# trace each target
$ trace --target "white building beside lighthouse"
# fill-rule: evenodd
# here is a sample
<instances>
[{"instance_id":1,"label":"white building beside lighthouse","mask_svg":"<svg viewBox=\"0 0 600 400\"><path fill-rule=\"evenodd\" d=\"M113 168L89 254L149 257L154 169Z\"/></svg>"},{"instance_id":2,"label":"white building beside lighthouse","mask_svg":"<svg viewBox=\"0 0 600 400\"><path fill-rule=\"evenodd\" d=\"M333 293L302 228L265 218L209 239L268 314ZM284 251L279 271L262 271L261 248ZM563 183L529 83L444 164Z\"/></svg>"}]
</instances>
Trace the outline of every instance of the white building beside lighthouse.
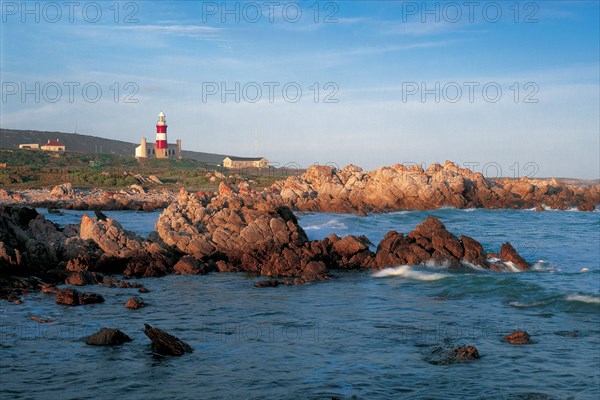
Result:
<instances>
[{"instance_id":1,"label":"white building beside lighthouse","mask_svg":"<svg viewBox=\"0 0 600 400\"><path fill-rule=\"evenodd\" d=\"M158 121L156 125L156 139L155 143L148 143L146 138L143 136L140 146L136 147L135 152L135 158L182 158L181 140L177 139L176 144L169 144L167 140L167 126L165 114L161 111L158 117Z\"/></svg>"}]
</instances>

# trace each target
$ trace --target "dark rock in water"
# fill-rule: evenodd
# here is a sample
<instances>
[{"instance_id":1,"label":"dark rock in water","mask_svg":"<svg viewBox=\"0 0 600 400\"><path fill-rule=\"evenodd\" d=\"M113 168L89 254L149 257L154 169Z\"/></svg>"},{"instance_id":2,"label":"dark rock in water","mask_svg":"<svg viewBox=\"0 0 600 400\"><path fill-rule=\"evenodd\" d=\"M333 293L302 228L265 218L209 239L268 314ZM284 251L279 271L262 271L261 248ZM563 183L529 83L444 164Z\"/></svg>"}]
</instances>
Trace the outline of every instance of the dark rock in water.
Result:
<instances>
[{"instance_id":1,"label":"dark rock in water","mask_svg":"<svg viewBox=\"0 0 600 400\"><path fill-rule=\"evenodd\" d=\"M186 353L191 353L193 350L189 345L178 338L165 332L158 328L154 328L147 324L145 324L145 334L152 342L152 348L154 352L164 355L169 355L180 356Z\"/></svg>"},{"instance_id":2,"label":"dark rock in water","mask_svg":"<svg viewBox=\"0 0 600 400\"><path fill-rule=\"evenodd\" d=\"M67 284L79 286L96 284L102 281L102 276L92 272L86 271L81 271L79 272L74 272L65 280L65 284Z\"/></svg>"},{"instance_id":3,"label":"dark rock in water","mask_svg":"<svg viewBox=\"0 0 600 400\"><path fill-rule=\"evenodd\" d=\"M138 309L145 306L145 304L142 298L137 296L134 296L129 299L125 305L126 308L131 309Z\"/></svg>"},{"instance_id":4,"label":"dark rock in water","mask_svg":"<svg viewBox=\"0 0 600 400\"><path fill-rule=\"evenodd\" d=\"M104 346L109 346L120 345L126 342L133 341L130 337L121 331L117 329L106 328L102 328L97 332L87 337L85 341L87 345Z\"/></svg>"},{"instance_id":5,"label":"dark rock in water","mask_svg":"<svg viewBox=\"0 0 600 400\"><path fill-rule=\"evenodd\" d=\"M53 285L47 284L43 284L41 287L41 293L46 294L54 294L59 290Z\"/></svg>"},{"instance_id":6,"label":"dark rock in water","mask_svg":"<svg viewBox=\"0 0 600 400\"><path fill-rule=\"evenodd\" d=\"M55 300L57 304L62 304L72 306L76 306L83 305L87 304L100 303L104 302L104 298L100 295L93 293L80 293L79 291L71 289L61 289L56 292L56 296Z\"/></svg>"},{"instance_id":7,"label":"dark rock in water","mask_svg":"<svg viewBox=\"0 0 600 400\"><path fill-rule=\"evenodd\" d=\"M53 207L49 207L47 210L49 214L61 215L65 215L58 209Z\"/></svg>"},{"instance_id":8,"label":"dark rock in water","mask_svg":"<svg viewBox=\"0 0 600 400\"><path fill-rule=\"evenodd\" d=\"M523 270L529 270L530 268L529 264L521 257L509 242L507 242L502 245L500 253L500 259L505 262L510 262L516 265L518 269Z\"/></svg>"},{"instance_id":9,"label":"dark rock in water","mask_svg":"<svg viewBox=\"0 0 600 400\"><path fill-rule=\"evenodd\" d=\"M517 345L526 344L531 344L532 342L529 334L525 331L515 331L503 337L505 341L511 344Z\"/></svg>"},{"instance_id":10,"label":"dark rock in water","mask_svg":"<svg viewBox=\"0 0 600 400\"><path fill-rule=\"evenodd\" d=\"M277 280L265 280L257 282L256 282L254 286L257 287L261 288L268 287L275 287L279 286L280 282Z\"/></svg>"},{"instance_id":11,"label":"dark rock in water","mask_svg":"<svg viewBox=\"0 0 600 400\"><path fill-rule=\"evenodd\" d=\"M449 365L457 362L474 360L480 358L477 348L475 346L467 345L463 345L450 349L450 350L439 347L433 350L431 354L424 359L432 365Z\"/></svg>"},{"instance_id":12,"label":"dark rock in water","mask_svg":"<svg viewBox=\"0 0 600 400\"><path fill-rule=\"evenodd\" d=\"M95 214L99 221L106 221L108 217L101 211L99 210L94 210L94 214Z\"/></svg>"},{"instance_id":13,"label":"dark rock in water","mask_svg":"<svg viewBox=\"0 0 600 400\"><path fill-rule=\"evenodd\" d=\"M138 292L143 293L148 293L149 291L145 286L141 286L140 288L139 286Z\"/></svg>"}]
</instances>

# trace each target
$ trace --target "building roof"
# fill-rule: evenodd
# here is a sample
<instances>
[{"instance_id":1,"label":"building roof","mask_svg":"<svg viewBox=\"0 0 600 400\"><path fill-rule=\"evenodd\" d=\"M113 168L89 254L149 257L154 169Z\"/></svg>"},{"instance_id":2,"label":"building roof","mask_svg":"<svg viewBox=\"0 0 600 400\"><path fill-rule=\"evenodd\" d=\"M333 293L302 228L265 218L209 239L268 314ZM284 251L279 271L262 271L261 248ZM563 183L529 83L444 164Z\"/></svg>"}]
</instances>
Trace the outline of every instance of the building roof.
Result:
<instances>
[{"instance_id":1,"label":"building roof","mask_svg":"<svg viewBox=\"0 0 600 400\"><path fill-rule=\"evenodd\" d=\"M232 161L260 161L264 159L264 157L242 157L228 156L225 158L229 158Z\"/></svg>"},{"instance_id":2,"label":"building roof","mask_svg":"<svg viewBox=\"0 0 600 400\"><path fill-rule=\"evenodd\" d=\"M64 146L64 144L60 143L60 141L58 139L54 140L50 140L49 138L48 143L47 143L42 146Z\"/></svg>"}]
</instances>

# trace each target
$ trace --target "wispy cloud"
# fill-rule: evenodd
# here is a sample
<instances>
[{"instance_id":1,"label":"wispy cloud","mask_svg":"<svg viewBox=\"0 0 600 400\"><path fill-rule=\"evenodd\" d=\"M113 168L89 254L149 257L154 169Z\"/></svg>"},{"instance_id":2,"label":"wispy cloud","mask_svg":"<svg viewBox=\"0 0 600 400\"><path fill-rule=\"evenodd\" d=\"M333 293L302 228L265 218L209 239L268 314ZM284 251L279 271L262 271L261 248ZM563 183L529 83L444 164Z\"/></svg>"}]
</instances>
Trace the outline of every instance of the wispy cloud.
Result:
<instances>
[{"instance_id":1,"label":"wispy cloud","mask_svg":"<svg viewBox=\"0 0 600 400\"><path fill-rule=\"evenodd\" d=\"M117 27L117 29L122 30L139 32L153 34L189 37L207 40L216 40L221 38L220 35L224 30L223 28L218 28L205 26L191 25L135 25L133 26L125 26Z\"/></svg>"}]
</instances>

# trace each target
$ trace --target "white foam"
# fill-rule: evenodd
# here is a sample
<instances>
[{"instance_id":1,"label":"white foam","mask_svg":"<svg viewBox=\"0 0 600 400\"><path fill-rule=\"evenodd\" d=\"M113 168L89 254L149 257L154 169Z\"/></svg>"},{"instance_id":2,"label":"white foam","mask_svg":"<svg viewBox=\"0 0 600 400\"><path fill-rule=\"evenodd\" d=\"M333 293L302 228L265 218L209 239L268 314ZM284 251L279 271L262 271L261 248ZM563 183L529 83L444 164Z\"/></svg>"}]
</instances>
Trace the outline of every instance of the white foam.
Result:
<instances>
[{"instance_id":1,"label":"white foam","mask_svg":"<svg viewBox=\"0 0 600 400\"><path fill-rule=\"evenodd\" d=\"M524 303L515 301L509 303L510 306L520 308L525 308L534 307L546 304L546 303L541 301L529 303Z\"/></svg>"},{"instance_id":2,"label":"white foam","mask_svg":"<svg viewBox=\"0 0 600 400\"><path fill-rule=\"evenodd\" d=\"M590 270L589 268L585 267L583 268L582 268L580 272L589 272Z\"/></svg>"},{"instance_id":3,"label":"white foam","mask_svg":"<svg viewBox=\"0 0 600 400\"><path fill-rule=\"evenodd\" d=\"M407 265L403 265L398 267L386 268L381 270L372 274L374 275L372 276L380 278L380 277L399 276L409 279L423 281L431 281L443 279L450 276L449 274L438 273L415 269L415 268Z\"/></svg>"},{"instance_id":4,"label":"white foam","mask_svg":"<svg viewBox=\"0 0 600 400\"><path fill-rule=\"evenodd\" d=\"M302 228L306 231L307 230L320 230L325 228L329 229L346 230L348 229L347 225L340 221L335 219L333 219L321 224L316 225L312 225Z\"/></svg>"},{"instance_id":5,"label":"white foam","mask_svg":"<svg viewBox=\"0 0 600 400\"><path fill-rule=\"evenodd\" d=\"M477 271L483 272L487 271L484 267L465 261L461 261L461 264L466 267L472 270Z\"/></svg>"},{"instance_id":6,"label":"white foam","mask_svg":"<svg viewBox=\"0 0 600 400\"><path fill-rule=\"evenodd\" d=\"M557 272L559 268L557 268L549 263L548 263L543 260L539 260L533 264L531 268L533 270L540 272Z\"/></svg>"},{"instance_id":7,"label":"white foam","mask_svg":"<svg viewBox=\"0 0 600 400\"><path fill-rule=\"evenodd\" d=\"M568 295L566 298L567 301L574 301L588 303L596 304L600 304L600 297L583 295L575 294L571 295Z\"/></svg>"},{"instance_id":8,"label":"white foam","mask_svg":"<svg viewBox=\"0 0 600 400\"><path fill-rule=\"evenodd\" d=\"M514 263L509 261L506 261L502 263L507 267L507 271L510 272L521 272L521 271Z\"/></svg>"}]
</instances>

